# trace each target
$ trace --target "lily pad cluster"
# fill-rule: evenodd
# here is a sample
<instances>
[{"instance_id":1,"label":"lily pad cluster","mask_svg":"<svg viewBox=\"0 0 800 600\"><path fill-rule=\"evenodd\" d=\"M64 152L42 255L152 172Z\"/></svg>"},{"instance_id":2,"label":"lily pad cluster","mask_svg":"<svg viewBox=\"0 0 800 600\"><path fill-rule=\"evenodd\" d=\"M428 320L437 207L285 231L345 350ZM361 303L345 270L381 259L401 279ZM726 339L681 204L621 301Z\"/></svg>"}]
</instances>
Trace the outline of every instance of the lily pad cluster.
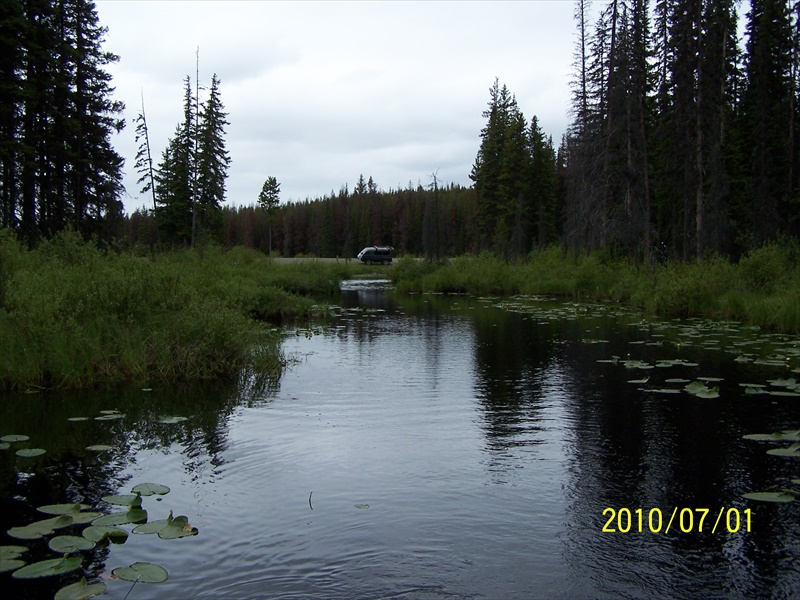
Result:
<instances>
[{"instance_id":1,"label":"lily pad cluster","mask_svg":"<svg viewBox=\"0 0 800 600\"><path fill-rule=\"evenodd\" d=\"M760 441L792 443L788 446L773 447L766 451L770 455L793 458L800 458L800 429L784 430L766 434L744 434L743 439ZM790 485L772 485L768 490L761 492L753 492L742 494L745 498L758 501L771 502L791 502L800 496L800 478L790 479Z\"/></svg>"},{"instance_id":2,"label":"lily pad cluster","mask_svg":"<svg viewBox=\"0 0 800 600\"><path fill-rule=\"evenodd\" d=\"M123 509L104 512L82 503L44 505L36 509L51 517L7 530L8 536L24 541L33 541L48 538L47 546L50 552L59 556L38 561L28 564L23 557L29 550L28 546L18 545L0 546L0 572L10 572L14 579L30 579L64 574L81 569L84 563L79 554L103 543L125 543L130 535L121 525L134 524L133 533L157 533L161 539L174 539L197 535L199 530L190 524L186 516L173 517L172 510L166 519L148 522L148 512L142 508L143 497L170 493L169 487L155 483L142 483L133 487L130 494L109 495L102 498L105 505ZM112 577L134 582L155 583L165 581L169 575L164 567L146 562L138 562L128 567L113 569ZM103 582L90 584L83 578L63 588L56 595L56 599L89 598L103 593L107 587ZM79 530L80 525L87 525Z\"/></svg>"},{"instance_id":3,"label":"lily pad cluster","mask_svg":"<svg viewBox=\"0 0 800 600\"><path fill-rule=\"evenodd\" d=\"M37 508L40 512L56 516L8 530L8 535L23 540L36 540L52 534L57 530L72 528L80 524L88 524L79 535L63 534L49 539L48 546L53 553L63 556L27 564L20 557L29 550L24 546L0 546L0 571L12 571L12 578L25 579L58 575L82 568L82 558L73 555L92 548L101 542L124 543L128 538L128 532L118 526L128 524L140 524L132 530L136 533L157 533L162 539L174 539L198 534L198 529L190 525L186 516L173 517L172 511L165 520L147 522L147 513L142 507L142 496L165 495L171 490L166 486L153 483L143 483L134 487L131 494L121 494L102 497L104 502L112 506L124 506L124 510L105 514L95 511L87 511L89 505L79 504L48 505ZM155 583L167 580L167 571L161 566L138 561L129 567L114 569L111 576L129 581ZM89 585L84 578L61 589L55 598L87 598L102 593L106 588L103 582Z\"/></svg>"}]
</instances>

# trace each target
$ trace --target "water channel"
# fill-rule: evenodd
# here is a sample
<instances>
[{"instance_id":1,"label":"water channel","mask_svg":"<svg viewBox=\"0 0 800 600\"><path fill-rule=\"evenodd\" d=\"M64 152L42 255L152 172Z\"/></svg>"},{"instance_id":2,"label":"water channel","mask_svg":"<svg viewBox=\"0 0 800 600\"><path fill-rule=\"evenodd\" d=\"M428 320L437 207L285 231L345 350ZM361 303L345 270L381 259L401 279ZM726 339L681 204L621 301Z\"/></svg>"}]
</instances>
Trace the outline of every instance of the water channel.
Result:
<instances>
[{"instance_id":1,"label":"water channel","mask_svg":"<svg viewBox=\"0 0 800 600\"><path fill-rule=\"evenodd\" d=\"M26 434L48 453L38 458L16 458L13 447L0 453L0 524L3 530L45 517L35 507L73 501L103 507L102 496L128 493L135 484L150 482L169 486L169 494L143 498L149 521L184 514L199 534L175 540L131 533L124 544L101 545L82 554L82 572L25 581L0 572L0 586L17 598L51 597L56 589L81 577L107 584L107 598L527 599L532 598L800 598L800 499L784 503L748 501L741 494L779 487L800 489L800 458L766 453L791 443L747 440L742 435L800 429L800 374L800 339L760 333L734 324L652 321L626 308L527 298L481 298L426 295L401 297L379 282L345 282L340 300L325 323L286 331L283 348L291 363L278 381L243 380L237 384L24 396L2 402L0 434ZM163 584L136 583L110 578L111 570L138 562L158 563L170 573ZM30 562L54 556L43 539L25 543L0 533L2 545L26 544ZM683 386L696 380L709 389L708 398L687 393ZM96 420L106 409L125 417ZM85 449L95 443L109 446L99 452Z\"/></svg>"}]
</instances>

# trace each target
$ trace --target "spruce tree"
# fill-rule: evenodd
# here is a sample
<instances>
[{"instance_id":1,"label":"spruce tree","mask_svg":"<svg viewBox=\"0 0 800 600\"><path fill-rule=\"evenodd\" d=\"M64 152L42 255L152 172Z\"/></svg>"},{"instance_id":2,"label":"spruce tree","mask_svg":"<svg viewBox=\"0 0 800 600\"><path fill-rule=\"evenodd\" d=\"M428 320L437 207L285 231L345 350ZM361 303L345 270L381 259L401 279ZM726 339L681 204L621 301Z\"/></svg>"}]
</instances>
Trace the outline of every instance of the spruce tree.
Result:
<instances>
[{"instance_id":1,"label":"spruce tree","mask_svg":"<svg viewBox=\"0 0 800 600\"><path fill-rule=\"evenodd\" d=\"M197 166L196 229L201 232L205 230L218 234L221 225L220 214L222 204L225 199L225 185L230 159L225 142L225 125L229 124L221 101L219 87L220 81L214 73L208 98L204 103L199 114L199 125L197 133Z\"/></svg>"}]
</instances>

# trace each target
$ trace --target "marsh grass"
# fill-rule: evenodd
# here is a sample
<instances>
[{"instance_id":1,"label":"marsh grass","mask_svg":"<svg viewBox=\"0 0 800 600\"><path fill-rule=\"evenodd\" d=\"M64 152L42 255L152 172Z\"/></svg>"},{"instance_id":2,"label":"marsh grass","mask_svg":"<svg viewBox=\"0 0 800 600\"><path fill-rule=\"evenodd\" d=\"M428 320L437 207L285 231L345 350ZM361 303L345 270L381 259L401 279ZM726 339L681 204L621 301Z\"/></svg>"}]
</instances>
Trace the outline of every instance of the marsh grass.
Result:
<instances>
[{"instance_id":1,"label":"marsh grass","mask_svg":"<svg viewBox=\"0 0 800 600\"><path fill-rule=\"evenodd\" d=\"M232 377L245 368L263 373L281 363L272 323L310 315L316 298L338 291L340 279L348 277L348 265L311 262L294 265L278 265L259 252L239 248L226 252L218 248L206 248L202 251L178 251L147 257L103 251L72 233L63 233L32 251L24 250L9 234L0 231L0 389L40 387L79 387L115 381L143 381Z\"/></svg>"},{"instance_id":2,"label":"marsh grass","mask_svg":"<svg viewBox=\"0 0 800 600\"><path fill-rule=\"evenodd\" d=\"M621 302L641 308L650 313L669 318L703 317L736 320L760 326L768 330L789 333L800 333L800 252L796 244L766 246L752 252L735 264L719 257L687 262L669 262L647 265L627 259L612 258L605 252L595 252L578 256L568 255L556 246L533 252L524 263L508 263L490 255L459 257L438 265L403 258L392 268L391 275L399 291L509 295L514 294L549 295L578 299Z\"/></svg>"}]
</instances>

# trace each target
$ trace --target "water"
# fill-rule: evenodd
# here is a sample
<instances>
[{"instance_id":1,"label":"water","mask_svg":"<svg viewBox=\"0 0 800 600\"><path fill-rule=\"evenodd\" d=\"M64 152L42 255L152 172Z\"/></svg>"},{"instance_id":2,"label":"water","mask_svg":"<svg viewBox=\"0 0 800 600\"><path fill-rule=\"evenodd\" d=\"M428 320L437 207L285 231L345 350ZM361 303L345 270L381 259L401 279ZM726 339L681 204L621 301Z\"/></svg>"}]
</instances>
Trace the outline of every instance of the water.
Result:
<instances>
[{"instance_id":1,"label":"water","mask_svg":"<svg viewBox=\"0 0 800 600\"><path fill-rule=\"evenodd\" d=\"M745 394L740 383L755 383L777 391L767 380L798 375L781 363L786 355L797 361L798 340L699 322L659 324L626 309L515 299L391 295L380 282L347 283L340 306L325 325L288 333L283 347L293 364L271 387L221 385L192 389L117 390L86 396L29 396L3 412L2 433L26 433L49 454L27 464L5 453L0 490L3 529L39 519L32 507L59 502L101 503L101 495L128 492L135 483L159 482L173 489L166 497L144 499L150 520L186 514L200 535L172 541L132 533L127 542L83 555L88 578L106 581L108 598L555 598L796 597L800 595L800 501L782 504L749 502L740 495L800 478L798 459L767 455L766 448L790 445L742 440L741 435L800 428L800 397ZM107 577L110 571L140 561L159 563L171 573L166 583L134 585ZM18 583L5 574L1 583L17 597L49 597L60 586L78 579L76 574ZM645 391L682 385L666 379L720 378L718 400ZM629 533L604 533L605 509L629 508L633 521ZM677 359L696 364L641 369L597 361L628 357L650 363ZM67 422L67 417L117 408L127 416L115 421ZM187 415L188 421L171 425L154 422L158 414ZM680 532L680 511L668 535L663 532L675 507L688 509ZM116 446L100 456L83 449L94 442ZM657 534L648 530L654 507L664 514ZM725 514L741 517L738 531L728 532ZM30 553L49 558L43 542L35 542ZM702 533L699 529L700 508L710 509ZM710 532L722 507L722 527ZM644 531L639 533L636 509L641 509ZM610 524L627 527L625 515Z\"/></svg>"}]
</instances>

